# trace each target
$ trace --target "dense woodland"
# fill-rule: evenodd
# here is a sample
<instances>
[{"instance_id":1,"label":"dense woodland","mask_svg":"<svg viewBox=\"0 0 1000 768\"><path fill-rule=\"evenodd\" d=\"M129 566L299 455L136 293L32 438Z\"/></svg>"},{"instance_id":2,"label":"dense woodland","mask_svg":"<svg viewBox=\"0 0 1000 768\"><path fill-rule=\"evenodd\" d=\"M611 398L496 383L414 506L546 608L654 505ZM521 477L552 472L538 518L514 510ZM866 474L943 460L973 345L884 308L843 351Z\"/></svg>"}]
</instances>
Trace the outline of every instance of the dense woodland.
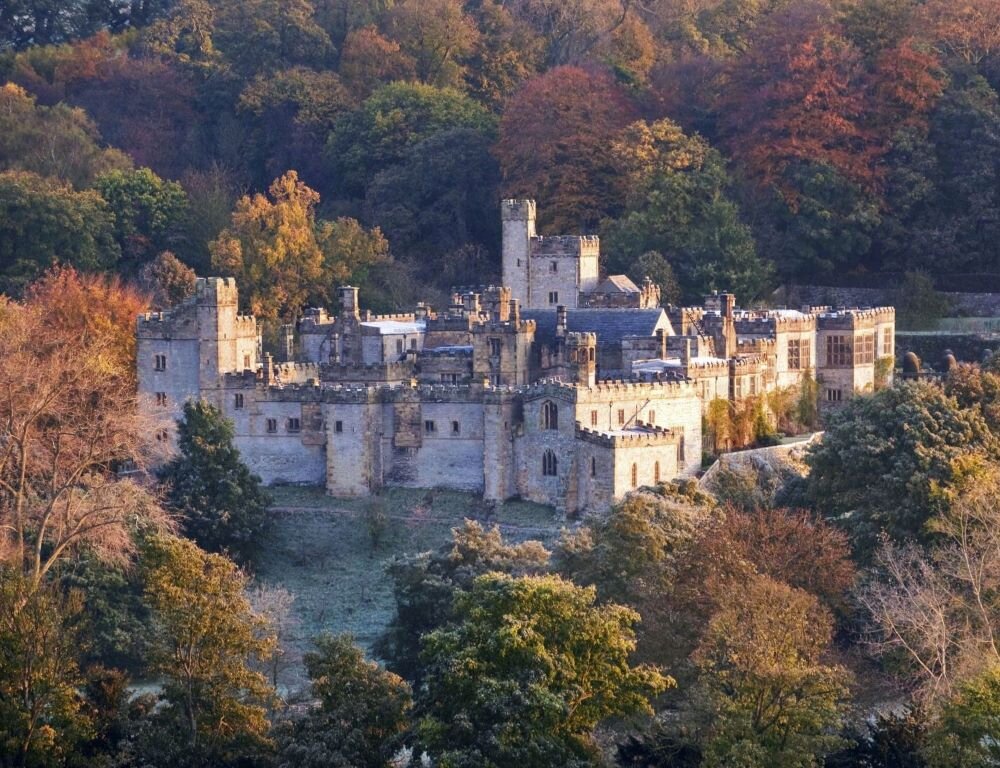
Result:
<instances>
[{"instance_id":1,"label":"dense woodland","mask_svg":"<svg viewBox=\"0 0 1000 768\"><path fill-rule=\"evenodd\" d=\"M668 299L692 299L710 288L730 288L748 302L783 280L869 279L864 275L923 271L940 275L996 273L1000 228L1000 6L989 0L429 0L7 0L0 13L0 182L0 282L16 293L54 261L131 278L166 250L199 273L238 274L249 305L267 317L295 318L304 303L336 304L327 286L350 278L377 308L402 306L459 285L485 283L498 275L500 196L535 196L543 233L600 233L608 271L655 277Z\"/></svg>"}]
</instances>

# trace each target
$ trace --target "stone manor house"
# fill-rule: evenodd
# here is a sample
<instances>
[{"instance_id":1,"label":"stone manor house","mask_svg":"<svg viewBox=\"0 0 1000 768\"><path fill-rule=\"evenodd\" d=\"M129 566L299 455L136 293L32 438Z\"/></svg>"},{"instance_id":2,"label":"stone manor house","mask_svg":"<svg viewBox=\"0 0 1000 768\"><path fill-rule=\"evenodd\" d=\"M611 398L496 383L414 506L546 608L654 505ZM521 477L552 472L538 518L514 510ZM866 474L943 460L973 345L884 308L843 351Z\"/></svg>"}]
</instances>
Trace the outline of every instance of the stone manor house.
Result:
<instances>
[{"instance_id":1,"label":"stone manor house","mask_svg":"<svg viewBox=\"0 0 1000 768\"><path fill-rule=\"evenodd\" d=\"M248 465L268 483L322 484L334 496L364 496L386 486L443 487L475 492L496 501L518 496L572 513L604 508L634 488L695 473L702 461L702 416L714 398L737 401L779 388L796 387L808 371L819 381L822 406L831 407L874 386L880 359L893 357L894 312L893 308L738 311L732 294L711 295L702 307L659 307L659 290L647 280L641 288L622 275L600 278L598 238L537 236L533 200L503 200L503 286L455 292L449 307L437 310L421 304L407 314L375 315L360 306L357 288L340 287L341 311L335 318L322 309L309 309L297 327L297 351L281 362L261 353L256 319L239 314L237 288L232 278L199 278L194 295L168 312L142 314L137 323L139 389L144 402L162 417L180 418L184 401L199 397L216 405L235 424L236 442Z\"/></svg>"}]
</instances>

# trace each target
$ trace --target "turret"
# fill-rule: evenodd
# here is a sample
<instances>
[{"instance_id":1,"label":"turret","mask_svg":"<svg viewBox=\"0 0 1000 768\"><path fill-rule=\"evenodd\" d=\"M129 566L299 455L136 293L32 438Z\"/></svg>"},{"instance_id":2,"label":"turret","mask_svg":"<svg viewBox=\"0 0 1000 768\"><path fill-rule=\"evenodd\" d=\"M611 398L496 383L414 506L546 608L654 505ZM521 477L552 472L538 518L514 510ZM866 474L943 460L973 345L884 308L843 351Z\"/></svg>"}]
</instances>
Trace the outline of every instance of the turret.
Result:
<instances>
[{"instance_id":1,"label":"turret","mask_svg":"<svg viewBox=\"0 0 1000 768\"><path fill-rule=\"evenodd\" d=\"M566 335L566 354L567 366L572 372L574 382L584 386L593 387L596 382L596 360L597 338L595 333L580 333L574 332Z\"/></svg>"},{"instance_id":2,"label":"turret","mask_svg":"<svg viewBox=\"0 0 1000 768\"><path fill-rule=\"evenodd\" d=\"M524 199L518 200L508 199L501 202L502 234L502 270L503 284L511 289L511 296L530 307L530 263L531 241L535 236L536 206L534 200Z\"/></svg>"}]
</instances>

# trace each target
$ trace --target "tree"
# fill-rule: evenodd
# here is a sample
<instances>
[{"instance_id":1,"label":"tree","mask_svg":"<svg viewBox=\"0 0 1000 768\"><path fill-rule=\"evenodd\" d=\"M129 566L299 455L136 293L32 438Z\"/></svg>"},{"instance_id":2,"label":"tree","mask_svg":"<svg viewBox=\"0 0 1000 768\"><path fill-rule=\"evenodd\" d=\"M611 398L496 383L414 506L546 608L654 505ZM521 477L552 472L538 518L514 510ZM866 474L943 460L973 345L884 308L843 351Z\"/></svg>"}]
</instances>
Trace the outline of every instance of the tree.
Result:
<instances>
[{"instance_id":1,"label":"tree","mask_svg":"<svg viewBox=\"0 0 1000 768\"><path fill-rule=\"evenodd\" d=\"M169 508L181 517L181 524L186 534L209 552L228 552L242 560L248 559L260 544L267 531L269 497L262 487L260 478L250 472L233 443L234 427L218 409L203 401L187 401L184 406L184 418L178 424L179 455L161 470L159 479L167 485L166 502Z\"/></svg>"},{"instance_id":2,"label":"tree","mask_svg":"<svg viewBox=\"0 0 1000 768\"><path fill-rule=\"evenodd\" d=\"M641 255L634 261L629 269L630 277L639 285L648 277L660 290L661 305L677 305L681 300L681 289L674 270L668 261L658 251L647 251Z\"/></svg>"},{"instance_id":3,"label":"tree","mask_svg":"<svg viewBox=\"0 0 1000 768\"><path fill-rule=\"evenodd\" d=\"M779 182L788 165L805 160L829 165L846 178L863 185L872 185L877 146L862 119L865 109L865 72L859 53L830 21L831 10L817 1L793 5L788 10L770 15L754 34L753 45L745 56L734 60L720 105L721 128L734 155L752 176L766 183Z\"/></svg>"},{"instance_id":4,"label":"tree","mask_svg":"<svg viewBox=\"0 0 1000 768\"><path fill-rule=\"evenodd\" d=\"M919 698L933 708L952 697L962 685L1000 663L1000 597L995 586L1000 582L1000 507L995 496L998 480L997 468L989 467L968 479L949 508L933 520L930 526L938 538L934 549L928 552L913 545L903 546L886 543L877 553L874 573L859 593L860 602L870 616L872 648L881 655L891 655L903 662L897 667L905 679L917 689Z\"/></svg>"},{"instance_id":5,"label":"tree","mask_svg":"<svg viewBox=\"0 0 1000 768\"><path fill-rule=\"evenodd\" d=\"M930 768L988 768L997 764L1000 759L1000 746L996 742L996 734L1000 732L1000 668L995 666L965 683L945 705L939 720L931 730L925 752Z\"/></svg>"},{"instance_id":6,"label":"tree","mask_svg":"<svg viewBox=\"0 0 1000 768\"><path fill-rule=\"evenodd\" d=\"M267 627L266 631L274 637L274 651L262 666L273 689L278 690L286 672L302 663L302 655L292 643L294 636L300 628L300 622L294 613L295 595L283 587L274 587L258 584L250 593L250 603L254 612L264 618Z\"/></svg>"},{"instance_id":7,"label":"tree","mask_svg":"<svg viewBox=\"0 0 1000 768\"><path fill-rule=\"evenodd\" d=\"M155 630L150 651L150 671L164 679L161 697L165 705L159 720L167 730L164 737L178 741L161 745L168 752L197 760L222 762L263 747L267 743L268 725L265 706L274 694L263 675L250 667L253 658L266 658L273 648L273 638L267 634L265 620L253 612L245 594L247 579L228 558L203 552L193 542L176 537L154 536L145 544L141 560L146 599L153 613Z\"/></svg>"},{"instance_id":8,"label":"tree","mask_svg":"<svg viewBox=\"0 0 1000 768\"><path fill-rule=\"evenodd\" d=\"M222 0L214 4L214 27L212 39L225 60L242 75L249 76L261 71L272 71L295 65L316 66L321 69L333 52L330 38L313 17L314 9L309 0Z\"/></svg>"},{"instance_id":9,"label":"tree","mask_svg":"<svg viewBox=\"0 0 1000 768\"><path fill-rule=\"evenodd\" d=\"M526 82L508 103L500 123L500 137L496 149L503 175L504 195L532 197L540 201L540 224L563 231L592 231L602 218L616 213L620 204L621 188L617 172L608 152L611 143L636 114L635 108L623 90L606 73L573 67L558 67Z\"/></svg>"},{"instance_id":10,"label":"tree","mask_svg":"<svg viewBox=\"0 0 1000 768\"><path fill-rule=\"evenodd\" d=\"M617 0L516 0L510 4L512 15L525 23L538 35L544 39L547 45L546 62L549 66L573 64L583 60L609 38L629 16L630 2Z\"/></svg>"},{"instance_id":11,"label":"tree","mask_svg":"<svg viewBox=\"0 0 1000 768\"><path fill-rule=\"evenodd\" d=\"M357 109L339 119L327 142L327 158L344 191L354 195L362 195L370 179L377 173L401 161L407 150L423 140L443 131L464 128L488 135L494 131L493 119L483 107L455 90L422 84L397 82L377 89Z\"/></svg>"},{"instance_id":12,"label":"tree","mask_svg":"<svg viewBox=\"0 0 1000 768\"><path fill-rule=\"evenodd\" d=\"M230 225L210 246L213 268L236 276L242 297L253 314L266 321L293 320L304 306L313 286L321 281L323 273L323 254L316 240L315 206L319 203L319 195L298 179L296 171L290 171L273 182L269 190L270 197L260 194L242 197L237 203Z\"/></svg>"},{"instance_id":13,"label":"tree","mask_svg":"<svg viewBox=\"0 0 1000 768\"><path fill-rule=\"evenodd\" d=\"M463 525L452 530L452 542L434 553L424 553L394 560L388 569L393 585L396 613L376 643L375 650L379 657L385 659L391 669L411 681L417 680L423 671L419 658L421 636L449 623L454 618L454 602L456 595L469 590L476 576L491 572L499 572L519 575L543 572L546 568L549 554L540 543L531 541L515 545L505 542L497 528L487 530L477 522L466 520Z\"/></svg>"},{"instance_id":14,"label":"tree","mask_svg":"<svg viewBox=\"0 0 1000 768\"><path fill-rule=\"evenodd\" d=\"M403 0L392 8L388 15L386 24L391 38L399 43L403 51L414 61L416 75L422 82L441 87L460 87L464 71L463 60L473 49L480 35L474 21L464 10L460 0Z\"/></svg>"},{"instance_id":15,"label":"tree","mask_svg":"<svg viewBox=\"0 0 1000 768\"><path fill-rule=\"evenodd\" d=\"M490 152L490 140L481 133L470 129L456 129L439 133L411 147L400 162L377 174L368 187L366 206L370 219L378 224L393 244L394 254L414 263L422 277L444 288L473 283L484 278L465 265L454 263L453 252L468 244L477 244L495 255L499 250L499 230L495 208L498 195L499 169Z\"/></svg>"},{"instance_id":16,"label":"tree","mask_svg":"<svg viewBox=\"0 0 1000 768\"><path fill-rule=\"evenodd\" d=\"M151 305L162 311L175 306L195 292L196 272L183 264L171 251L164 251L143 267L139 275L139 284L144 292L149 296Z\"/></svg>"},{"instance_id":17,"label":"tree","mask_svg":"<svg viewBox=\"0 0 1000 768\"><path fill-rule=\"evenodd\" d=\"M375 26L367 26L349 32L343 44L338 72L346 85L356 97L364 99L380 86L393 81L405 81L415 78L415 62L407 54L403 53L398 42L387 38L381 34Z\"/></svg>"},{"instance_id":18,"label":"tree","mask_svg":"<svg viewBox=\"0 0 1000 768\"><path fill-rule=\"evenodd\" d=\"M101 172L117 169L128 169L132 164L125 155L114 150L103 149L100 145L100 136L92 121L83 111L64 104L48 107L37 105L35 97L12 82L0 86L0 169L28 171L44 176L54 176L79 188L89 185Z\"/></svg>"},{"instance_id":19,"label":"tree","mask_svg":"<svg viewBox=\"0 0 1000 768\"><path fill-rule=\"evenodd\" d=\"M278 762L279 768L388 768L402 736L408 727L411 704L410 688L402 679L366 659L351 637L325 635L316 639L316 650L306 654L305 663L312 685L312 692L319 700L319 706L304 717L293 722L281 739Z\"/></svg>"},{"instance_id":20,"label":"tree","mask_svg":"<svg viewBox=\"0 0 1000 768\"><path fill-rule=\"evenodd\" d=\"M354 219L342 217L334 221L320 221L317 226L317 241L323 257L324 285L314 287L313 298L327 306L333 306L338 300L334 290L337 285L348 283L365 287L369 284L369 271L382 267L391 266L392 258L389 252L389 243L378 227L367 230Z\"/></svg>"},{"instance_id":21,"label":"tree","mask_svg":"<svg viewBox=\"0 0 1000 768\"><path fill-rule=\"evenodd\" d=\"M629 270L642 254L652 250L662 254L676 271L685 297L703 296L714 290L732 290L745 303L763 293L770 278L769 265L758 258L749 228L739 220L738 208L725 196L728 179L722 157L698 136L687 138L676 124L667 119L650 124L640 121L629 126L611 145L611 154L624 177L627 192L625 212L617 219L605 222L602 231L614 256L614 268Z\"/></svg>"},{"instance_id":22,"label":"tree","mask_svg":"<svg viewBox=\"0 0 1000 768\"><path fill-rule=\"evenodd\" d=\"M515 17L504 4L495 0L481 0L470 12L475 16L480 35L477 46L467 59L466 79L470 92L478 99L495 111L501 111L507 100L522 82L539 72L545 51L545 41L522 20Z\"/></svg>"},{"instance_id":23,"label":"tree","mask_svg":"<svg viewBox=\"0 0 1000 768\"><path fill-rule=\"evenodd\" d=\"M133 379L117 366L122 351L113 335L87 323L104 319L97 311L92 318L50 316L44 303L34 301L24 304L0 303L0 379L7 383L0 393L0 559L37 589L56 566L83 549L103 561L126 562L134 548L132 534L137 528L160 529L168 526L167 517L147 491L129 479L120 478L117 469L128 464L143 468L157 456L157 443L151 439L159 425L140 415Z\"/></svg>"},{"instance_id":24,"label":"tree","mask_svg":"<svg viewBox=\"0 0 1000 768\"><path fill-rule=\"evenodd\" d=\"M77 664L79 654L81 603L79 594L61 595L57 587L49 586L39 589L13 569L0 566L0 751L4 756L4 764L15 766L60 766L72 759L87 738L92 735L92 726L79 690L83 683Z\"/></svg>"},{"instance_id":25,"label":"tree","mask_svg":"<svg viewBox=\"0 0 1000 768\"><path fill-rule=\"evenodd\" d=\"M17 294L50 267L58 263L70 265L84 271L98 271L115 267L120 257L120 250L114 236L114 220L112 212L97 192L90 190L78 192L61 182L22 171L0 171L0 291Z\"/></svg>"},{"instance_id":26,"label":"tree","mask_svg":"<svg viewBox=\"0 0 1000 768\"><path fill-rule=\"evenodd\" d=\"M183 188L175 182L165 181L146 167L137 170L109 172L98 177L94 186L111 210L115 223L115 237L123 257L122 270L135 274L155 254L177 245L186 219L188 200Z\"/></svg>"},{"instance_id":27,"label":"tree","mask_svg":"<svg viewBox=\"0 0 1000 768\"><path fill-rule=\"evenodd\" d=\"M806 460L811 469L807 480L809 496L823 514L844 526L858 551L869 553L883 533L897 541L927 538L926 522L949 503L945 491L954 488L962 475L958 460L968 456L995 456L997 449L995 439L978 412L964 410L937 385L925 382L904 382L869 396L853 398L840 413L831 417L822 441L809 449Z\"/></svg>"},{"instance_id":28,"label":"tree","mask_svg":"<svg viewBox=\"0 0 1000 768\"><path fill-rule=\"evenodd\" d=\"M734 585L720 596L720 605L695 656L711 713L707 733L703 740L704 766L810 766L840 743L831 733L842 723L849 674L843 668L822 664L822 656L830 641L833 626L828 612L809 594L763 576L754 576L740 586Z\"/></svg>"},{"instance_id":29,"label":"tree","mask_svg":"<svg viewBox=\"0 0 1000 768\"><path fill-rule=\"evenodd\" d=\"M595 589L576 586L556 576L515 577L493 573L477 577L468 593L456 597L455 624L425 636L423 657L427 666L427 679L419 699L424 716L417 727L423 747L443 765L541 766L546 765L582 766L590 764L595 751L591 733L607 717L651 712L648 699L673 684L653 667L629 665L628 659L635 646L633 627L640 617L634 611L614 604L595 606Z\"/></svg>"}]
</instances>

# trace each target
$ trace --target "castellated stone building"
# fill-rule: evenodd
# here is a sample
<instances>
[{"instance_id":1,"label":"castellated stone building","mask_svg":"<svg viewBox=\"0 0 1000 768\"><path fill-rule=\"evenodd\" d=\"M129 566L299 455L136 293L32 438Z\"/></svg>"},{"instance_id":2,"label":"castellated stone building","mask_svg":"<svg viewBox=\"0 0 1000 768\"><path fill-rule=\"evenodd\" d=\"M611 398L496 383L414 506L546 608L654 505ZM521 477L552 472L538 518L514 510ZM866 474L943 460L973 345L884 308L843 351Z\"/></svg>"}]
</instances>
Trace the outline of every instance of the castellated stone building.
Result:
<instances>
[{"instance_id":1,"label":"castellated stone building","mask_svg":"<svg viewBox=\"0 0 1000 768\"><path fill-rule=\"evenodd\" d=\"M257 321L238 313L238 292L232 278L199 278L194 296L167 312L142 314L137 323L138 381L144 404L160 415L180 418L184 401L197 397L215 404L235 424L236 442L249 466L268 483L315 484L338 496L365 496L386 486L443 487L476 492L496 502L517 496L573 513L603 509L633 489L695 473L702 462L702 414L714 398L736 401L778 388L797 386L808 372L818 378L822 403L830 408L875 385L881 360L893 357L894 313L891 308L739 311L731 294L712 295L700 308L660 308L658 290L647 280L641 288L624 276L599 277L599 241L592 237L540 237L535 233L533 201L503 201L503 286L457 291L446 309L419 305L410 313L379 316L361 308L357 288L340 288L341 311L335 318L322 309L309 309L297 325L295 353L280 361L261 355Z\"/></svg>"}]
</instances>

